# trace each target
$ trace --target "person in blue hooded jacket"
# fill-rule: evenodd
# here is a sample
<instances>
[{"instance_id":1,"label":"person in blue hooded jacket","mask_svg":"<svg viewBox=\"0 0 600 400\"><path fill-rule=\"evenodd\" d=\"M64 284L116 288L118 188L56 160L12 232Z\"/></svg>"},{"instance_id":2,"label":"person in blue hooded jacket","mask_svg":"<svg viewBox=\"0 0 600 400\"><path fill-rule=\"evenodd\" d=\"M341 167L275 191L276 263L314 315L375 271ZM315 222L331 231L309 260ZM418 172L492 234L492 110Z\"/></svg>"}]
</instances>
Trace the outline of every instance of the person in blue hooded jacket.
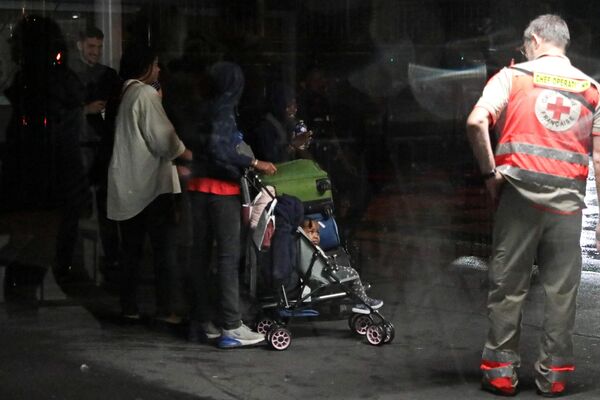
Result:
<instances>
[{"instance_id":1,"label":"person in blue hooded jacket","mask_svg":"<svg viewBox=\"0 0 600 400\"><path fill-rule=\"evenodd\" d=\"M188 184L193 220L194 248L191 268L193 296L189 339L195 341L219 338L218 345L221 349L255 344L264 340L264 336L253 331L242 323L239 299L239 266L241 254L241 212L240 181L243 169L252 168L267 174L274 174L277 168L271 163L256 159L248 145L244 142L242 133L238 130L235 115L235 108L240 100L244 85L243 73L238 65L228 62L218 62L209 69L215 95L211 107L211 124L210 133L200 148L192 149L204 156L195 158L192 170L193 175ZM213 240L217 242L218 299L219 316L215 314L208 295L211 253ZM222 326L221 332L216 327L213 320Z\"/></svg>"}]
</instances>

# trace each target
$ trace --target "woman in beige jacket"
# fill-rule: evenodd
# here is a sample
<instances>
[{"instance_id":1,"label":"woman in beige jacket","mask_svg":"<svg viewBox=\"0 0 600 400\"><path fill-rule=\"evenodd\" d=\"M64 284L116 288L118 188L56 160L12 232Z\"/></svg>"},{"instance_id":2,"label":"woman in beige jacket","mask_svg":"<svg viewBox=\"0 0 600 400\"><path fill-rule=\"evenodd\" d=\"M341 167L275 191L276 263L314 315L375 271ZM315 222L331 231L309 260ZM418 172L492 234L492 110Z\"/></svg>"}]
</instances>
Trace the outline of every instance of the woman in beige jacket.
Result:
<instances>
[{"instance_id":1,"label":"woman in beige jacket","mask_svg":"<svg viewBox=\"0 0 600 400\"><path fill-rule=\"evenodd\" d=\"M126 50L122 56L120 74L125 81L117 116L113 152L109 168L107 208L108 218L119 221L122 239L123 255L123 264L121 294L121 304L123 316L136 319L140 317L136 297L140 261L143 257L143 247L145 235L149 235L153 252L156 286L157 314L168 313L169 302L168 287L169 278L168 265L168 232L170 225L175 223L174 194L181 192L176 169L172 161L176 158L191 160L191 154L178 137L163 108L160 96L150 84L158 79L159 69L157 56L149 47L135 46Z\"/></svg>"}]
</instances>

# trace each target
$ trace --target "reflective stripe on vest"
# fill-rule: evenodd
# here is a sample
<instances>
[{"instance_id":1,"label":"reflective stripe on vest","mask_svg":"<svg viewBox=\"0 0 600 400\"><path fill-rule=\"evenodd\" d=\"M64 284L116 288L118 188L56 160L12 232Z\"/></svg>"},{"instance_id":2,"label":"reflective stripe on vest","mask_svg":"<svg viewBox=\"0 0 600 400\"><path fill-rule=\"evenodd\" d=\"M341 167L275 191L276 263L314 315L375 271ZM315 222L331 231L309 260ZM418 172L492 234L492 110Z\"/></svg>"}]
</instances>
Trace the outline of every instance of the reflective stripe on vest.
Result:
<instances>
[{"instance_id":1,"label":"reflective stripe on vest","mask_svg":"<svg viewBox=\"0 0 600 400\"><path fill-rule=\"evenodd\" d=\"M537 146L526 143L502 143L497 148L496 155L501 155L513 153L518 153L527 154L550 159L569 162L570 163L585 166L589 166L589 155L578 153Z\"/></svg>"},{"instance_id":2,"label":"reflective stripe on vest","mask_svg":"<svg viewBox=\"0 0 600 400\"><path fill-rule=\"evenodd\" d=\"M499 172L506 174L520 180L527 182L535 182L541 185L553 187L557 187L576 190L581 193L585 193L586 185L586 181L576 180L543 173L535 172L508 165L499 165L497 168Z\"/></svg>"},{"instance_id":3,"label":"reflective stripe on vest","mask_svg":"<svg viewBox=\"0 0 600 400\"><path fill-rule=\"evenodd\" d=\"M582 93L568 93L563 90L536 86L531 72L519 69L528 75L514 75L505 121L496 151L495 159L498 170L524 182L540 184L553 187L574 189L584 194L588 171L589 153L591 141L592 113L598 103L598 90L591 85Z\"/></svg>"},{"instance_id":4,"label":"reflective stripe on vest","mask_svg":"<svg viewBox=\"0 0 600 400\"><path fill-rule=\"evenodd\" d=\"M589 90L591 86L589 81L568 78L547 74L537 73L518 67L511 67L512 69L517 70L530 76L533 76L533 81L536 86L551 88L570 98L580 102L593 113L595 111L595 107L587 101L587 99L579 93Z\"/></svg>"}]
</instances>

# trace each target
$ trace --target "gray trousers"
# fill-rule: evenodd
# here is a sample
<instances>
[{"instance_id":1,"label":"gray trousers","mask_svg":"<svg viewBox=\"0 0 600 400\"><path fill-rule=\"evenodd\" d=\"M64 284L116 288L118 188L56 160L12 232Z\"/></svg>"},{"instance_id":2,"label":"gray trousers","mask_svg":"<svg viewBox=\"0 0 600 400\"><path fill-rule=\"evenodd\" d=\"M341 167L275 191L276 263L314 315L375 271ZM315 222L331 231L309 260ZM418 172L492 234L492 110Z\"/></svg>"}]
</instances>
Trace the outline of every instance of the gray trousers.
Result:
<instances>
[{"instance_id":1,"label":"gray trousers","mask_svg":"<svg viewBox=\"0 0 600 400\"><path fill-rule=\"evenodd\" d=\"M496 214L493 235L493 253L489 271L488 317L489 327L484 354L495 354L500 359L509 359L516 368L520 365L519 349L523 305L529 289L534 258L539 266L539 277L545 293L545 305L542 336L536 366L536 382L541 390L548 391L553 379L552 366L570 364L573 353L572 335L574 326L576 307L576 298L581 276L581 251L580 246L581 212L571 215L564 215L548 212L534 207L532 203L520 195L510 184L505 183Z\"/></svg>"},{"instance_id":2,"label":"gray trousers","mask_svg":"<svg viewBox=\"0 0 600 400\"><path fill-rule=\"evenodd\" d=\"M221 323L224 329L236 329L242 325L241 318L239 288L239 274L241 250L241 201L239 196L218 195L198 192L188 192L192 209L194 245L193 244L191 272L193 288L193 296L191 320L201 322L208 322L215 313L214 307L219 307ZM210 271L212 257L213 239L217 242L216 254L218 277L218 282L211 282ZM209 295L209 288L216 284L218 289L219 305L212 301Z\"/></svg>"}]
</instances>

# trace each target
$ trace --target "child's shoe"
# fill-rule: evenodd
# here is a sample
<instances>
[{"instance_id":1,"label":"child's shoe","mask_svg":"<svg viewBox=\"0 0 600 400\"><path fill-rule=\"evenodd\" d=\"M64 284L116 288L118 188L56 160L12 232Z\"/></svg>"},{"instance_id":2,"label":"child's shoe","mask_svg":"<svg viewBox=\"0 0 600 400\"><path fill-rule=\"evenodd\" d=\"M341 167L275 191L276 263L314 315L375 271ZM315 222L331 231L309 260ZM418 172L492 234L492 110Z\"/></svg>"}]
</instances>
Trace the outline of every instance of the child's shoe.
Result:
<instances>
[{"instance_id":1,"label":"child's shoe","mask_svg":"<svg viewBox=\"0 0 600 400\"><path fill-rule=\"evenodd\" d=\"M365 314L370 314L371 310L370 311L369 306L372 310L376 310L382 307L384 303L383 302L382 300L376 299L368 298L363 301L367 304L366 305L362 303L354 305L352 309L352 312L356 313ZM369 307L367 307L368 304Z\"/></svg>"}]
</instances>

